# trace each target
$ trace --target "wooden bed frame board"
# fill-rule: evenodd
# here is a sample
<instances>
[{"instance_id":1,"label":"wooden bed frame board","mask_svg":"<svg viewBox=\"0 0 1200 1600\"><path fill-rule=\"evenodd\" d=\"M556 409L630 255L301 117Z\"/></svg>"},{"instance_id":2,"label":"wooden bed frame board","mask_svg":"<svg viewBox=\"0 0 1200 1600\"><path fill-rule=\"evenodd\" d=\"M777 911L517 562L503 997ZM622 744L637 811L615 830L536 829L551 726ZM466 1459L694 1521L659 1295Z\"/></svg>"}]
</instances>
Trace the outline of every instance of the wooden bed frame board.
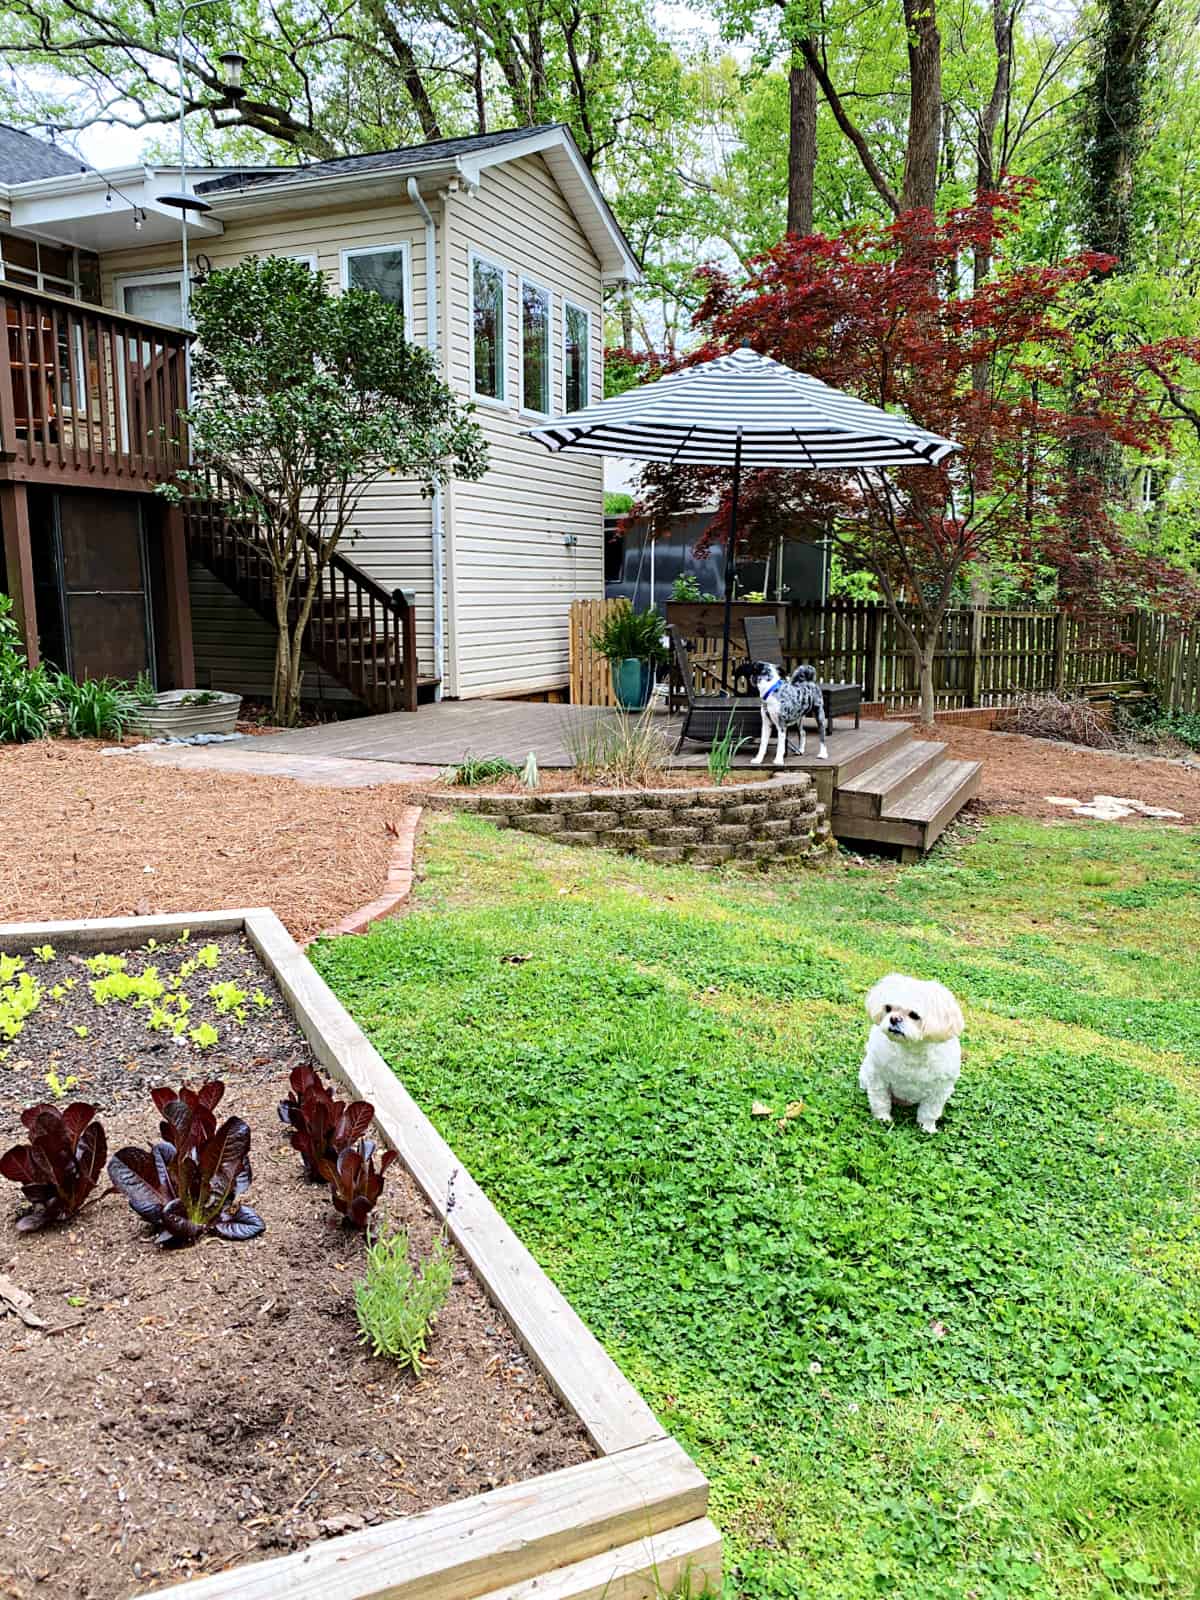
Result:
<instances>
[{"instance_id":1,"label":"wooden bed frame board","mask_svg":"<svg viewBox=\"0 0 1200 1600\"><path fill-rule=\"evenodd\" d=\"M687 1580L698 1594L720 1592L720 1534L706 1518L708 1483L513 1233L269 908L222 912L0 925L0 947L12 954L46 942L110 950L157 939L244 932L282 991L315 1057L357 1097L374 1102L377 1123L535 1364L564 1404L579 1418L598 1453L597 1459L266 1560L158 1591L167 1600L397 1600L644 1600ZM452 1179L454 1204L446 1216Z\"/></svg>"}]
</instances>

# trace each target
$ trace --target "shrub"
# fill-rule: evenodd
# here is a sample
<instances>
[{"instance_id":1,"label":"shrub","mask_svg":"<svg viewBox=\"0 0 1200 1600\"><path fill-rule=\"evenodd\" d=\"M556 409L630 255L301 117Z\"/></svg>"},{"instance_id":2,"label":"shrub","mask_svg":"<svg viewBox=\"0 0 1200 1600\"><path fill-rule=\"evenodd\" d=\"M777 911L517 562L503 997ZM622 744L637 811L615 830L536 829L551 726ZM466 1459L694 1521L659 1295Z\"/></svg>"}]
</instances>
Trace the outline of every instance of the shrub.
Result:
<instances>
[{"instance_id":1,"label":"shrub","mask_svg":"<svg viewBox=\"0 0 1200 1600\"><path fill-rule=\"evenodd\" d=\"M78 682L63 673L53 679L61 717L61 730L67 737L120 738L132 726L136 724L143 704L138 689L113 678L85 679Z\"/></svg>"},{"instance_id":2,"label":"shrub","mask_svg":"<svg viewBox=\"0 0 1200 1600\"><path fill-rule=\"evenodd\" d=\"M409 1260L409 1237L403 1229L379 1240L368 1246L366 1275L355 1287L355 1306L361 1339L375 1356L386 1355L419 1372L431 1327L446 1303L453 1278L452 1254L440 1234L418 1273Z\"/></svg>"},{"instance_id":3,"label":"shrub","mask_svg":"<svg viewBox=\"0 0 1200 1600\"><path fill-rule=\"evenodd\" d=\"M600 627L590 638L594 648L612 662L631 658L660 663L668 658L663 639L666 623L654 608L638 613L627 603L617 603L606 615Z\"/></svg>"},{"instance_id":4,"label":"shrub","mask_svg":"<svg viewBox=\"0 0 1200 1600\"><path fill-rule=\"evenodd\" d=\"M712 598L701 591L698 580L694 574L686 572L676 577L673 583L670 596L671 602L684 603L698 603Z\"/></svg>"},{"instance_id":5,"label":"shrub","mask_svg":"<svg viewBox=\"0 0 1200 1600\"><path fill-rule=\"evenodd\" d=\"M42 1102L23 1112L20 1119L30 1135L28 1144L13 1147L0 1158L0 1176L21 1185L33 1208L16 1222L18 1231L30 1232L75 1215L92 1194L103 1170L108 1148L104 1128L95 1118L96 1107L80 1102L61 1109Z\"/></svg>"},{"instance_id":6,"label":"shrub","mask_svg":"<svg viewBox=\"0 0 1200 1600\"><path fill-rule=\"evenodd\" d=\"M55 679L43 667L29 668L21 643L20 634L13 617L13 603L10 596L0 594L0 742L24 742L48 737L58 722Z\"/></svg>"}]
</instances>

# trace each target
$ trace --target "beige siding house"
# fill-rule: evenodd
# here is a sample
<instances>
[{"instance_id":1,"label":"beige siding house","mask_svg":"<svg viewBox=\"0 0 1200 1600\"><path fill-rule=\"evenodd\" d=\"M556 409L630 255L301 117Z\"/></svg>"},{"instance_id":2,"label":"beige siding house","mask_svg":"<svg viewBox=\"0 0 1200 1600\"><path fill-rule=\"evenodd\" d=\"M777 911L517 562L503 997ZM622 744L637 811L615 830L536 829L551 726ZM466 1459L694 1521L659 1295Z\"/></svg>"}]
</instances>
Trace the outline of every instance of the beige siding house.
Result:
<instances>
[{"instance_id":1,"label":"beige siding house","mask_svg":"<svg viewBox=\"0 0 1200 1600\"><path fill-rule=\"evenodd\" d=\"M456 483L431 500L415 484L392 481L375 485L365 500L345 555L386 590L406 589L414 596L420 671L429 691L455 698L525 694L560 688L567 682L567 616L571 599L604 594L602 462L594 457L551 454L523 434L540 419L596 400L602 393L602 313L605 286L637 279L637 263L565 127L549 125L295 168L192 172L190 188L211 208L188 223L191 269L227 266L250 254L294 256L309 261L335 287L366 284L402 304L410 337L436 351L445 376L459 396L473 401L490 448L490 469L478 484ZM94 251L103 303L112 310L171 324L181 320L180 214L159 201L179 184L178 170L138 168L132 173L60 175L12 186L11 226ZM196 681L262 695L269 690L273 637L270 625L193 558L189 571ZM332 699L348 694L332 675L314 664L306 674L306 691Z\"/></svg>"}]
</instances>

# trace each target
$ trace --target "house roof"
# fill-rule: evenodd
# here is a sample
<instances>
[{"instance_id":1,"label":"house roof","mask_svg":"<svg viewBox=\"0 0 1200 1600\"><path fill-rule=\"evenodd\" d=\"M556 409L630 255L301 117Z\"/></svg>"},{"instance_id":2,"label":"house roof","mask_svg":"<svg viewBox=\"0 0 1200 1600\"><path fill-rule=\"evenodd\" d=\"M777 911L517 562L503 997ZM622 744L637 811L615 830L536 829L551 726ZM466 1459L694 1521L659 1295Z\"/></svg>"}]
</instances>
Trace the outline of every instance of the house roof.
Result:
<instances>
[{"instance_id":1,"label":"house roof","mask_svg":"<svg viewBox=\"0 0 1200 1600\"><path fill-rule=\"evenodd\" d=\"M278 205L303 206L308 199L318 204L323 191L361 191L370 185L437 175L476 188L486 168L536 154L542 156L595 250L605 280L632 282L641 277L640 267L619 224L566 124L549 124L439 140L388 151L331 159L303 166L241 169L194 183L196 192L212 202L217 217Z\"/></svg>"},{"instance_id":2,"label":"house roof","mask_svg":"<svg viewBox=\"0 0 1200 1600\"><path fill-rule=\"evenodd\" d=\"M10 185L42 178L76 174L83 170L83 164L78 157L5 123L0 123L0 183Z\"/></svg>"},{"instance_id":3,"label":"house roof","mask_svg":"<svg viewBox=\"0 0 1200 1600\"><path fill-rule=\"evenodd\" d=\"M385 151L335 158L303 165L245 169L194 185L197 193L211 195L229 191L263 187L299 180L309 182L334 177L451 165L462 158L501 150L534 137L558 132L562 125L548 124L499 131L482 135L447 138Z\"/></svg>"}]
</instances>

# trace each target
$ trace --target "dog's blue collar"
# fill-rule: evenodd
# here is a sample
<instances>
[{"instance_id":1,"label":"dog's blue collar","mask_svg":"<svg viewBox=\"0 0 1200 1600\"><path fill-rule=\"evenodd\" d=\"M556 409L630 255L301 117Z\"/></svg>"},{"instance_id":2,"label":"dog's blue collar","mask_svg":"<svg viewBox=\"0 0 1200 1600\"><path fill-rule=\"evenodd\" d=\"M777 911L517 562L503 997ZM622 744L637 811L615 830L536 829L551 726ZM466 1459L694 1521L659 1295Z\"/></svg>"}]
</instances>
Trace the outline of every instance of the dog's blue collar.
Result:
<instances>
[{"instance_id":1,"label":"dog's blue collar","mask_svg":"<svg viewBox=\"0 0 1200 1600\"><path fill-rule=\"evenodd\" d=\"M760 697L764 702L782 688L783 679L779 678Z\"/></svg>"}]
</instances>

